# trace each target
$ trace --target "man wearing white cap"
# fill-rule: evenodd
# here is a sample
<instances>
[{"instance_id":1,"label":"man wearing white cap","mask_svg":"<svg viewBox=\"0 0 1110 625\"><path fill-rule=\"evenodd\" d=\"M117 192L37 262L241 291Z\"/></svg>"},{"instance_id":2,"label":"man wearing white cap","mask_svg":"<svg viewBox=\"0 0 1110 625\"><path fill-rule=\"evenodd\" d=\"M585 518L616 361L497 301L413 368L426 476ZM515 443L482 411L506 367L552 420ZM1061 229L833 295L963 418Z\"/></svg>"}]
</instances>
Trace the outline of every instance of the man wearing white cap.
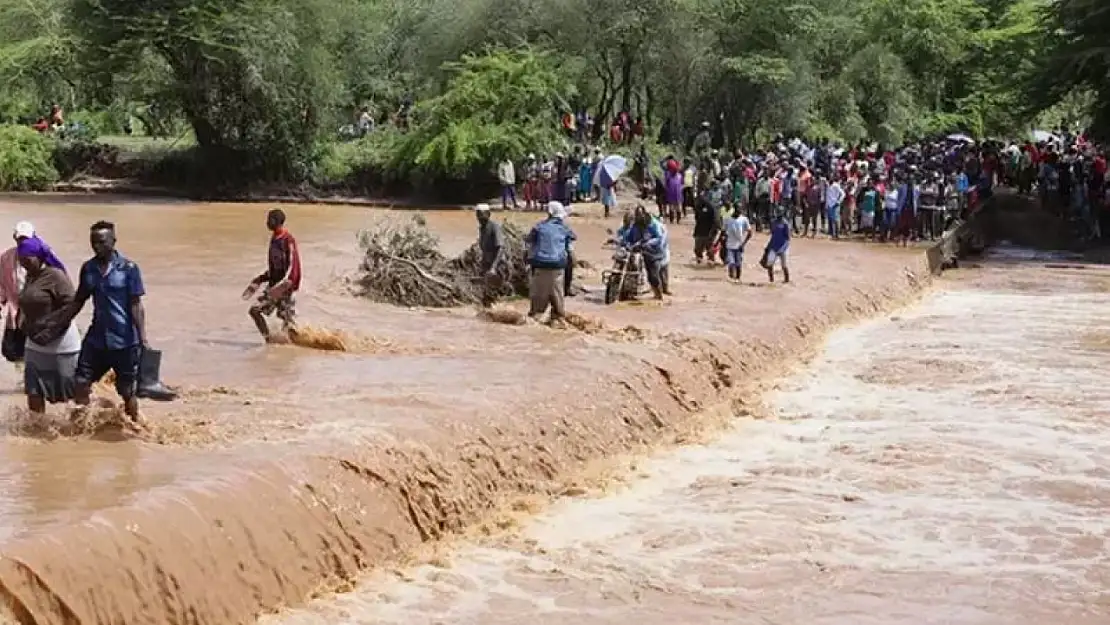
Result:
<instances>
[{"instance_id":1,"label":"man wearing white cap","mask_svg":"<svg viewBox=\"0 0 1110 625\"><path fill-rule=\"evenodd\" d=\"M478 244L481 256L479 269L483 284L482 304L487 307L493 304L499 294L502 281L502 270L505 265L505 244L503 231L500 224L491 220L491 209L489 204L477 204L475 211L478 224Z\"/></svg>"},{"instance_id":2,"label":"man wearing white cap","mask_svg":"<svg viewBox=\"0 0 1110 625\"><path fill-rule=\"evenodd\" d=\"M18 334L18 300L26 279L26 273L18 261L17 247L20 242L35 236L34 226L30 222L22 221L16 224L13 230L14 246L0 254L0 307L2 311L4 326L5 346L10 342L14 345L17 342L22 343L22 336L9 337L9 334Z\"/></svg>"},{"instance_id":3,"label":"man wearing white cap","mask_svg":"<svg viewBox=\"0 0 1110 625\"><path fill-rule=\"evenodd\" d=\"M560 202L549 202L548 207L549 218L534 226L525 239L528 265L533 269L529 288L531 303L529 316L537 320L551 307L551 322L560 324L565 317L563 293L563 281L566 269L569 265L572 247L577 237L564 222L566 211Z\"/></svg>"}]
</instances>

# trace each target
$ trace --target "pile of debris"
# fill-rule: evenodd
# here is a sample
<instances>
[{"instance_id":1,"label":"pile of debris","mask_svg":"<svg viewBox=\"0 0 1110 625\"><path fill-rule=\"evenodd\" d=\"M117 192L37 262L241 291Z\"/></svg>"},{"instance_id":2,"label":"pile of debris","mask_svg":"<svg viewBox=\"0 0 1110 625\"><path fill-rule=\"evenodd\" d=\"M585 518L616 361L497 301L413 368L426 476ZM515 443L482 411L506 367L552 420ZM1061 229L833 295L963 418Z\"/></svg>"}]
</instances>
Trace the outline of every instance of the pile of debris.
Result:
<instances>
[{"instance_id":1,"label":"pile of debris","mask_svg":"<svg viewBox=\"0 0 1110 625\"><path fill-rule=\"evenodd\" d=\"M359 233L359 243L364 255L355 283L361 294L375 301L409 307L455 307L482 302L490 283L482 277L479 266L481 255L476 243L456 258L447 258L439 250L439 239L429 230L423 216L417 215L402 221L384 219L373 227ZM512 223L503 223L506 262L499 269L498 297L527 296L529 272L524 259L524 233Z\"/></svg>"}]
</instances>

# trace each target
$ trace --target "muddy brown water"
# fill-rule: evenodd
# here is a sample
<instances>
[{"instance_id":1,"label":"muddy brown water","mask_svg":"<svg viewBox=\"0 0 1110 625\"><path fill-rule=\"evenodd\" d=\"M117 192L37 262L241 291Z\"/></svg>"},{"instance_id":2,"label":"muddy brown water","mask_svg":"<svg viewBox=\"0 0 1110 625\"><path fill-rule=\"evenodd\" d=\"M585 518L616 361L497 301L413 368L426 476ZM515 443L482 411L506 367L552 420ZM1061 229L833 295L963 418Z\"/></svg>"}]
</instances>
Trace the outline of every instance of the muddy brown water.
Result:
<instances>
[{"instance_id":1,"label":"muddy brown water","mask_svg":"<svg viewBox=\"0 0 1110 625\"><path fill-rule=\"evenodd\" d=\"M287 206L290 228L301 243L307 275L297 306L302 322L379 340L392 348L381 353L331 353L262 344L253 330L239 292L263 267L267 234L262 224L267 206L204 204L78 196L0 197L0 222L31 220L73 273L88 255L88 225L102 218L117 223L120 250L143 268L151 343L165 351L164 379L184 388L181 402L143 406L159 435L148 441L41 440L12 431L0 443L0 588L25 604L25 623L177 622L216 623L248 622L257 613L302 601L326 575L349 577L361 566L399 557L416 544L462 529L507 493L547 494L586 460L670 439L702 408L727 399L748 374L784 371L784 357L804 348L807 337L828 325L912 293L921 279L921 252L821 241L798 242L793 255L795 286L766 286L749 258L745 286L725 285L723 272L690 266L687 225L674 229L676 296L665 303L606 307L598 303L599 272L584 272L582 282L594 290L570 302L573 309L603 323L606 332L559 332L540 327L515 328L477 321L473 310L402 310L349 296L342 281L358 264L356 232L376 219L406 216L349 207ZM448 254L464 249L476 232L472 213L427 213ZM600 269L609 261L601 243L613 222L587 215L573 217L581 255ZM9 389L12 412L22 403L14 368L0 367L0 388Z\"/></svg>"},{"instance_id":2,"label":"muddy brown water","mask_svg":"<svg viewBox=\"0 0 1110 625\"><path fill-rule=\"evenodd\" d=\"M772 418L742 422L710 445L686 448L636 463L631 481L598 498L566 499L512 533L464 544L456 552L415 568L371 575L353 592L316 601L307 608L264 619L265 625L594 623L941 624L994 625L1110 622L1110 559L1107 555L1110 501L1110 390L1105 383L1110 359L1107 341L1110 268L1061 264L1051 255L1004 249L978 270L959 272L915 307L833 333L817 360L769 393Z\"/></svg>"}]
</instances>

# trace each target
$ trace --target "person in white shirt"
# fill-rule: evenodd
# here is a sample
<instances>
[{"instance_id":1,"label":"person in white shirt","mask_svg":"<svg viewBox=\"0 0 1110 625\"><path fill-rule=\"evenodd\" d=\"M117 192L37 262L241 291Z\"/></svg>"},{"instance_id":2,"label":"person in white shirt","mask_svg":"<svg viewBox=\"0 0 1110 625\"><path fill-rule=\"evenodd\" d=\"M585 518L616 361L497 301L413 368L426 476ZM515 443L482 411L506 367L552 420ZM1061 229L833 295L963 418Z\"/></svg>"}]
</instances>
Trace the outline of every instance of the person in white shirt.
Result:
<instances>
[{"instance_id":1,"label":"person in white shirt","mask_svg":"<svg viewBox=\"0 0 1110 625\"><path fill-rule=\"evenodd\" d=\"M894 180L890 178L883 202L882 240L885 241L893 230L898 217L898 211L900 204L898 188Z\"/></svg>"},{"instance_id":2,"label":"person in white shirt","mask_svg":"<svg viewBox=\"0 0 1110 625\"><path fill-rule=\"evenodd\" d=\"M746 245L752 237L752 230L750 222L747 217L742 214L740 208L733 208L732 216L725 222L725 238L726 262L729 278L736 281L741 279L743 252Z\"/></svg>"},{"instance_id":3,"label":"person in white shirt","mask_svg":"<svg viewBox=\"0 0 1110 625\"><path fill-rule=\"evenodd\" d=\"M839 239L841 205L845 197L845 193L838 180L834 178L826 192L825 204L827 213L828 225L828 231L831 238L835 239Z\"/></svg>"},{"instance_id":4,"label":"person in white shirt","mask_svg":"<svg viewBox=\"0 0 1110 625\"><path fill-rule=\"evenodd\" d=\"M498 166L498 177L502 190L501 197L503 210L508 210L510 201L514 211L518 208L515 191L515 168L513 162L508 158L504 158Z\"/></svg>"}]
</instances>

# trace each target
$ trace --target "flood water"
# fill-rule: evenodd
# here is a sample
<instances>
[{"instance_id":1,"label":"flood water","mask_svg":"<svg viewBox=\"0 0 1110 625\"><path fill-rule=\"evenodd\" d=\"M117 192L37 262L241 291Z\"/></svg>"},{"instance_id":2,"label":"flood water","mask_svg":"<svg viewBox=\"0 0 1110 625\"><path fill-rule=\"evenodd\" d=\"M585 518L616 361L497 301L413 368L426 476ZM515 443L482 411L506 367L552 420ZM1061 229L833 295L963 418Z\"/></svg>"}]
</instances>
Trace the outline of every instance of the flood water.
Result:
<instances>
[{"instance_id":1,"label":"flood water","mask_svg":"<svg viewBox=\"0 0 1110 625\"><path fill-rule=\"evenodd\" d=\"M263 620L267 625L572 623L587 624L759 623L776 624L1100 624L1110 622L1110 514L1110 394L1105 377L1110 368L1110 271L1055 264L1052 258L1012 251L948 280L913 309L832 334L823 353L808 368L785 381L767 398L775 417L742 422L711 445L681 449L640 463L630 483L599 498L564 499L514 533L462 546L453 556L406 571L370 575L357 590Z\"/></svg>"},{"instance_id":2,"label":"flood water","mask_svg":"<svg viewBox=\"0 0 1110 625\"><path fill-rule=\"evenodd\" d=\"M171 417L179 428L169 446L68 440L42 442L16 436L0 439L0 540L53 524L85 519L92 511L135 502L159 487L200 482L226 471L226 463L237 464L273 453L268 448L252 449L251 445L297 438L296 445L309 446L381 425L350 409L384 397L397 417L427 408L414 392L399 402L395 388L402 382L423 383L428 394L454 380L461 387L454 399L462 405L479 371L469 371L467 350L482 348L496 329L432 312L424 314L372 304L348 294L343 278L357 268L360 258L356 235L388 212L343 206L296 205L284 207L305 259L305 279L297 302L300 321L313 326L389 337L407 352L387 359L264 345L253 328L240 295L246 284L265 268L268 233L264 225L267 205L217 204L93 196L0 196L0 225L29 219L66 264L71 277L91 254L88 242L89 225L102 219L116 223L119 251L140 264L146 288L147 323L152 345L165 351L163 380L186 389L186 400L167 405L143 404L156 424ZM476 230L473 214L459 211L427 213L447 255L457 253L473 242ZM0 410L17 410L23 403L21 372L0 362L0 388L7 397ZM245 443L231 452L205 450L205 460L198 461L195 450L178 447L195 439L206 445L226 440ZM492 354L486 372L515 369L518 362ZM418 357L422 346L435 344L439 353L458 349L460 358ZM91 316L91 304L78 316L77 325L83 333ZM514 336L503 335L497 341L510 346Z\"/></svg>"}]
</instances>

